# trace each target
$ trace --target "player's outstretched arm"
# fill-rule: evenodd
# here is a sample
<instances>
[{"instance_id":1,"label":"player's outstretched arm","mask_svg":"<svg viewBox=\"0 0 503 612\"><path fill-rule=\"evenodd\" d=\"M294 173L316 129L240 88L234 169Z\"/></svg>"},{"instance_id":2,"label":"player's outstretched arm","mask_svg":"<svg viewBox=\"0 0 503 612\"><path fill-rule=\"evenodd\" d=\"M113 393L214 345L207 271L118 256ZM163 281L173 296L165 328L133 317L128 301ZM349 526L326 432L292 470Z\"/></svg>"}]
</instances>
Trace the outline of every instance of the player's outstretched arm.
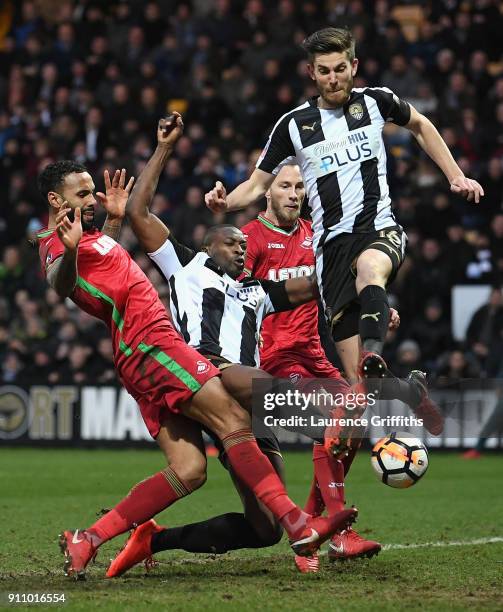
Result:
<instances>
[{"instance_id":1,"label":"player's outstretched arm","mask_svg":"<svg viewBox=\"0 0 503 612\"><path fill-rule=\"evenodd\" d=\"M126 204L134 182L134 177L131 177L126 186L126 171L123 167L122 171L116 170L111 180L108 170L104 171L105 194L97 191L96 196L107 212L107 216L101 232L118 241L122 224L125 214Z\"/></svg>"},{"instance_id":2,"label":"player's outstretched arm","mask_svg":"<svg viewBox=\"0 0 503 612\"><path fill-rule=\"evenodd\" d=\"M302 277L278 282L267 280L260 280L261 285L268 295L268 299L264 304L264 315L289 310L308 302L319 297L319 293L315 275L314 274L308 277Z\"/></svg>"},{"instance_id":3,"label":"player's outstretched arm","mask_svg":"<svg viewBox=\"0 0 503 612\"><path fill-rule=\"evenodd\" d=\"M159 178L167 161L171 155L175 144L182 134L184 126L181 115L174 112L170 117L159 119L157 134L157 147L138 178L127 203L126 213L132 228L142 247L147 253L153 253L163 245L169 236L170 232L167 226L154 214L149 210L158 185Z\"/></svg>"},{"instance_id":4,"label":"player's outstretched arm","mask_svg":"<svg viewBox=\"0 0 503 612\"><path fill-rule=\"evenodd\" d=\"M67 216L71 209L67 207L65 202L56 216L56 230L65 248L63 255L47 268L47 280L51 287L57 292L60 297L68 297L73 291L77 282L77 262L78 246L82 236L81 213L80 207L75 210L73 223Z\"/></svg>"},{"instance_id":5,"label":"player's outstretched arm","mask_svg":"<svg viewBox=\"0 0 503 612\"><path fill-rule=\"evenodd\" d=\"M479 202L484 193L482 186L475 180L465 177L462 171L454 159L446 144L435 127L428 118L418 112L415 108L411 106L411 114L409 122L406 126L414 135L422 148L440 168L446 177L450 184L451 192L458 193L469 201Z\"/></svg>"},{"instance_id":6,"label":"player's outstretched arm","mask_svg":"<svg viewBox=\"0 0 503 612\"><path fill-rule=\"evenodd\" d=\"M293 307L301 305L319 297L319 292L315 274L311 274L310 276L285 280L285 289L288 295L289 300Z\"/></svg>"},{"instance_id":7,"label":"player's outstretched arm","mask_svg":"<svg viewBox=\"0 0 503 612\"><path fill-rule=\"evenodd\" d=\"M250 178L239 185L229 194L226 193L226 189L220 181L217 181L215 187L209 192L205 194L205 201L208 208L215 212L226 212L245 208L263 197L274 180L274 175L259 169L255 169Z\"/></svg>"}]
</instances>

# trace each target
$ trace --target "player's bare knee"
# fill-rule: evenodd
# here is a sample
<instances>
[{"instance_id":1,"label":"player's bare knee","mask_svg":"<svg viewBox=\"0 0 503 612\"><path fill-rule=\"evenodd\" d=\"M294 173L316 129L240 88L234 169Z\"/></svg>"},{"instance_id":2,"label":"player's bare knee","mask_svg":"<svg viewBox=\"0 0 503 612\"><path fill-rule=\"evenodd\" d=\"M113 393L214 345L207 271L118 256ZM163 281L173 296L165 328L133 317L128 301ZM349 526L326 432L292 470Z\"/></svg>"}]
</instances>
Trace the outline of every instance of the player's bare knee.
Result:
<instances>
[{"instance_id":1,"label":"player's bare knee","mask_svg":"<svg viewBox=\"0 0 503 612\"><path fill-rule=\"evenodd\" d=\"M387 279L391 271L391 261L387 255L376 250L369 250L361 254L357 260L356 269L356 278L355 283L358 294L368 285L376 285L385 287Z\"/></svg>"},{"instance_id":2,"label":"player's bare knee","mask_svg":"<svg viewBox=\"0 0 503 612\"><path fill-rule=\"evenodd\" d=\"M171 463L170 467L174 470L178 477L191 492L201 487L205 483L207 478L206 465L206 461L199 459L189 459L187 461L178 463Z\"/></svg>"},{"instance_id":3,"label":"player's bare knee","mask_svg":"<svg viewBox=\"0 0 503 612\"><path fill-rule=\"evenodd\" d=\"M220 430L224 436L232 432L241 429L248 429L251 425L251 421L250 416L246 410L232 398L230 398L225 407L225 417L224 422L222 422Z\"/></svg>"}]
</instances>

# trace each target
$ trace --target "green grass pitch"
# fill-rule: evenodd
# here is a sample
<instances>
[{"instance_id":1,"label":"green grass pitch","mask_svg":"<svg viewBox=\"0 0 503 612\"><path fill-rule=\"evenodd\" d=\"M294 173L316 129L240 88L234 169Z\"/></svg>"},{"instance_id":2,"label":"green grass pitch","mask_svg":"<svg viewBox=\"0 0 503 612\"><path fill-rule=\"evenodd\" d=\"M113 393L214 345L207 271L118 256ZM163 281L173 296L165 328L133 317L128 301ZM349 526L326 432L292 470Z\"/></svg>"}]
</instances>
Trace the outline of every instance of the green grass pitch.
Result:
<instances>
[{"instance_id":1,"label":"green grass pitch","mask_svg":"<svg viewBox=\"0 0 503 612\"><path fill-rule=\"evenodd\" d=\"M108 560L124 541L124 535L103 547L85 582L76 582L62 577L62 559L57 547L57 533L63 528L85 527L92 523L99 508L111 507L138 481L163 467L160 453L153 451L0 449L0 514L2 521L0 545L0 607L6 610L6 592L65 592L68 610L240 610L337 610L503 610L503 492L501 484L503 456L495 454L473 462L462 461L457 454L431 453L429 471L418 485L408 490L394 490L378 482L371 470L368 451L362 451L355 462L346 486L346 500L359 506L360 514L357 530L386 544L458 543L458 545L412 547L408 549L390 547L374 559L330 564L325 556L318 575L301 575L295 570L286 539L273 548L254 551L239 551L216 557L179 552L159 554L160 565L146 577L143 567L134 568L126 577L110 581L102 579ZM209 480L201 490L159 515L160 524L177 525L229 511L239 511L240 504L228 477L216 459L209 459ZM303 504L311 478L311 461L308 453L287 453L286 462L289 492L296 501ZM492 543L468 544L479 539L494 539ZM38 604L34 609L52 609Z\"/></svg>"}]
</instances>

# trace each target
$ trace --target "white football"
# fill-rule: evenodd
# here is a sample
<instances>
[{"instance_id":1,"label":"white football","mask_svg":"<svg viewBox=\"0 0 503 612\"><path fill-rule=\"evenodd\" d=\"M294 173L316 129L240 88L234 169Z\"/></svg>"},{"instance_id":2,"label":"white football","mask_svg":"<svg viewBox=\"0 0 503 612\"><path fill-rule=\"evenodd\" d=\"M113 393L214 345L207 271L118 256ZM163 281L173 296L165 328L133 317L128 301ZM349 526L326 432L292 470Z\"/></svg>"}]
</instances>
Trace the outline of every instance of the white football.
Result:
<instances>
[{"instance_id":1,"label":"white football","mask_svg":"<svg viewBox=\"0 0 503 612\"><path fill-rule=\"evenodd\" d=\"M429 462L427 449L423 443L418 439L405 432L394 432L376 442L372 451L371 462L373 469L377 476L384 484L396 488L407 488L417 483L427 470Z\"/></svg>"}]
</instances>

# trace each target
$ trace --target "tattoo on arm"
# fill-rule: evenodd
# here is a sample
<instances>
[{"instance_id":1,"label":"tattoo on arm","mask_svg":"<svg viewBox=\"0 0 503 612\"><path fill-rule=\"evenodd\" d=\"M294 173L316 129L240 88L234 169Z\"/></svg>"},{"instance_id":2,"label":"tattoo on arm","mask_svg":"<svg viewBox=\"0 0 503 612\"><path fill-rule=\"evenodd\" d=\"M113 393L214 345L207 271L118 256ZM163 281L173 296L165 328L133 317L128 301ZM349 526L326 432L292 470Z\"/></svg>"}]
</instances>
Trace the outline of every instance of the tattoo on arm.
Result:
<instances>
[{"instance_id":1,"label":"tattoo on arm","mask_svg":"<svg viewBox=\"0 0 503 612\"><path fill-rule=\"evenodd\" d=\"M102 229L102 233L112 238L118 243L122 226L122 220L111 220L107 217L103 225Z\"/></svg>"},{"instance_id":2,"label":"tattoo on arm","mask_svg":"<svg viewBox=\"0 0 503 612\"><path fill-rule=\"evenodd\" d=\"M67 297L71 295L77 283L77 251L65 251L64 255L56 260L47 270L47 280L50 286L57 292L60 297Z\"/></svg>"}]
</instances>

